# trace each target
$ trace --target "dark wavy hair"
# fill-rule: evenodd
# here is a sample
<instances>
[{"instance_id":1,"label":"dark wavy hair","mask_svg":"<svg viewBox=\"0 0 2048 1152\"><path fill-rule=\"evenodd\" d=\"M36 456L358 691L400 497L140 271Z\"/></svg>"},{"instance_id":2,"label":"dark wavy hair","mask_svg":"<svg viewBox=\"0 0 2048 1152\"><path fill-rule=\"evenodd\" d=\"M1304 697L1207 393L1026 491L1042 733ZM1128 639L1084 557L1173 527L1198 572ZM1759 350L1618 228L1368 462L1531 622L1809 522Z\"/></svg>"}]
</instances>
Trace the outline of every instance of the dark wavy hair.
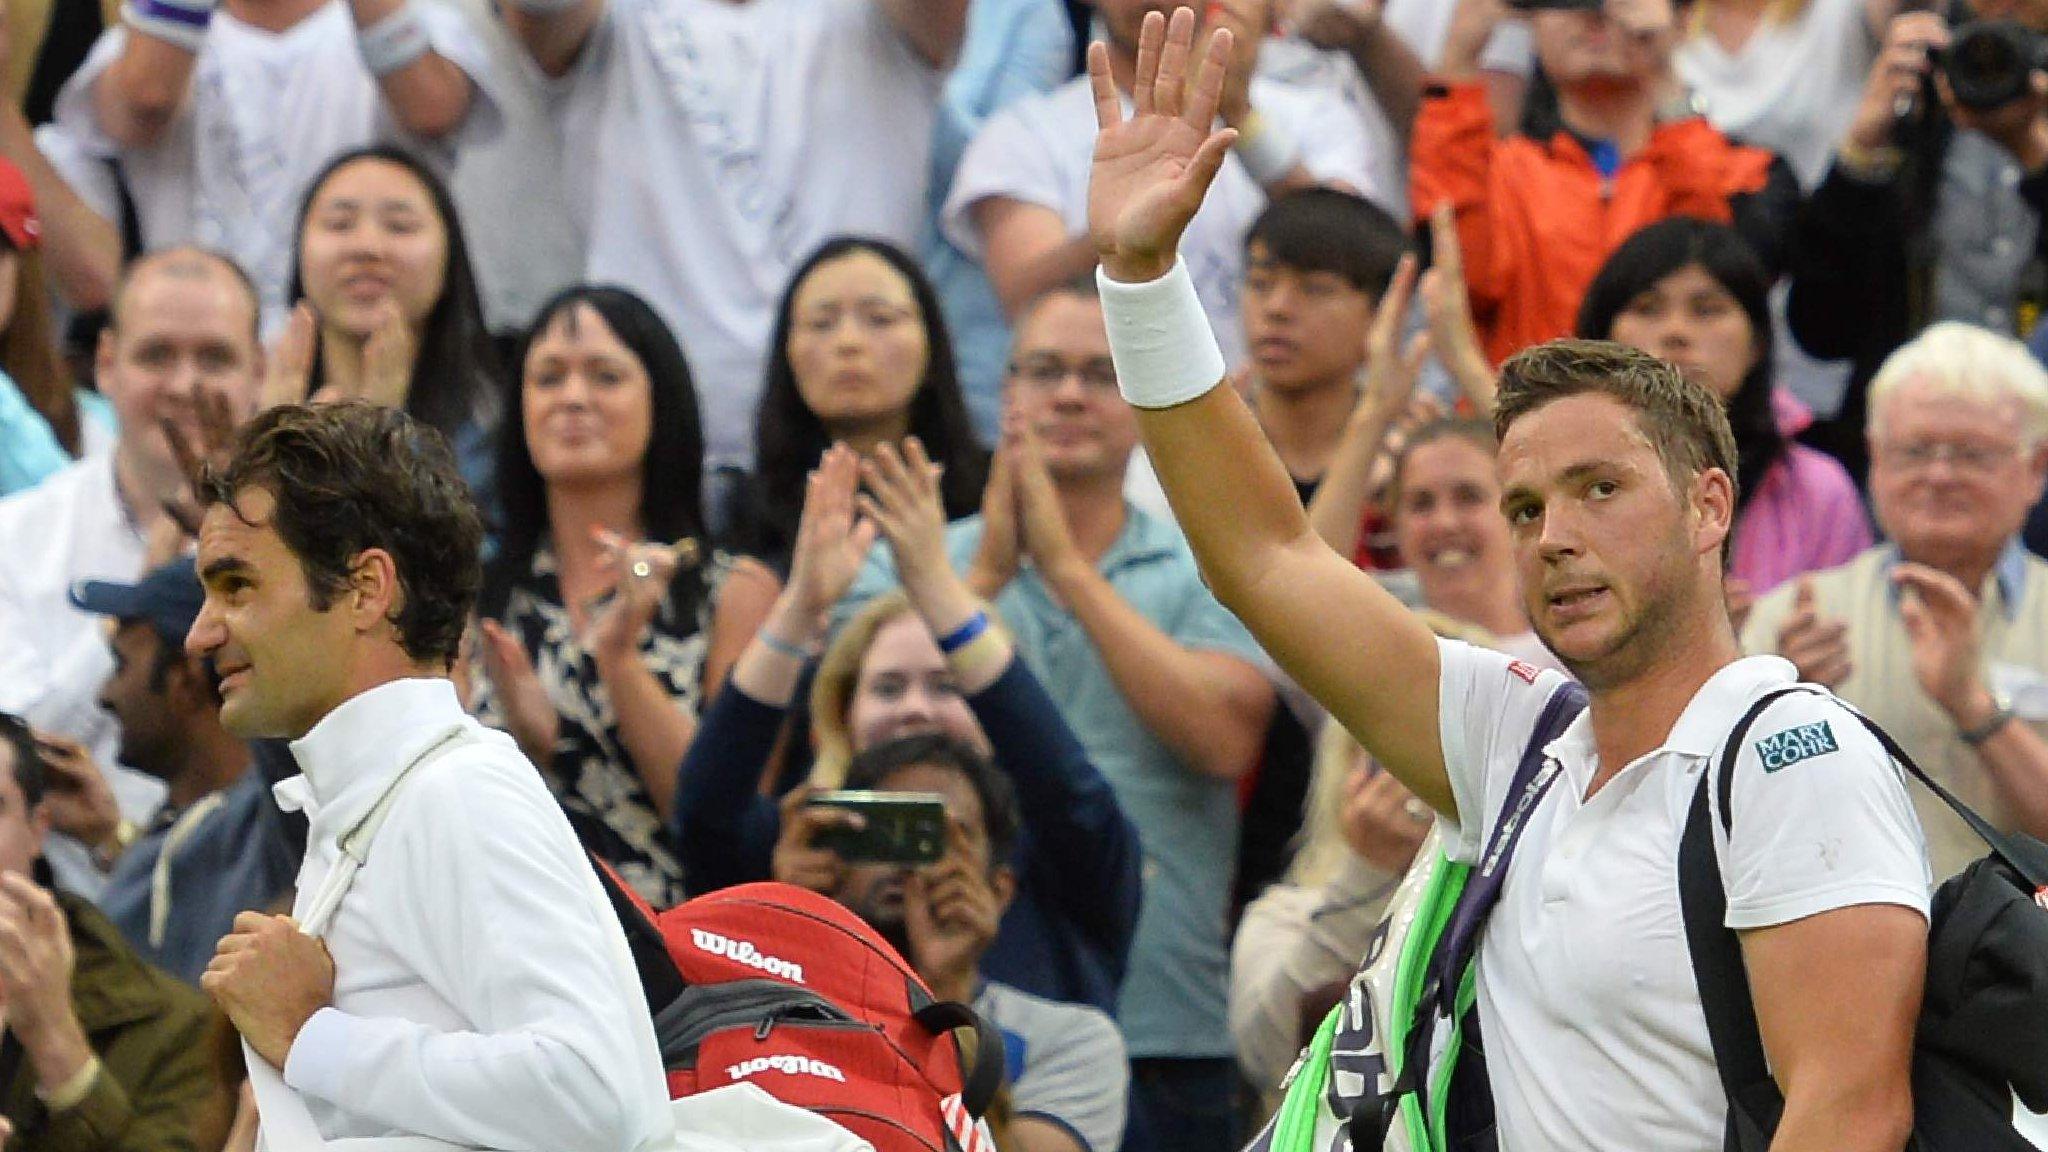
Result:
<instances>
[{"instance_id":1,"label":"dark wavy hair","mask_svg":"<svg viewBox=\"0 0 2048 1152\"><path fill-rule=\"evenodd\" d=\"M481 582L482 520L445 436L404 412L359 399L314 405L280 405L258 415L238 431L225 464L207 466L200 488L204 502L237 511L235 496L250 489L263 489L276 500L270 524L302 566L314 610L326 611L348 587L352 561L365 550L378 547L392 555L402 595L391 618L405 652L416 661L452 666Z\"/></svg>"},{"instance_id":2,"label":"dark wavy hair","mask_svg":"<svg viewBox=\"0 0 2048 1152\"><path fill-rule=\"evenodd\" d=\"M426 190L448 238L442 293L426 318L409 386L404 410L453 441L463 424L487 421L496 414L503 371L483 315L478 286L457 210L445 182L419 158L397 146L381 144L346 150L329 160L309 185L300 205L293 241L294 253L287 298L294 303L304 298L302 263L305 232L313 202L326 183L342 168L361 160L377 160L398 166L417 178ZM323 371L317 343L309 383L309 396L323 385Z\"/></svg>"},{"instance_id":3,"label":"dark wavy hair","mask_svg":"<svg viewBox=\"0 0 2048 1152\"><path fill-rule=\"evenodd\" d=\"M545 483L533 461L521 412L525 361L532 347L556 320L588 305L639 360L650 380L651 433L643 463L639 515L646 537L664 543L705 536L701 477L705 448L697 396L685 354L667 326L642 298L623 288L606 285L574 285L547 300L520 343L515 371L506 389L503 406L507 415L498 432L496 474L501 523L498 552L488 566L480 609L486 617L502 614L513 585L529 573L532 559L549 527ZM682 565L676 580L700 579L695 565Z\"/></svg>"},{"instance_id":4,"label":"dark wavy hair","mask_svg":"<svg viewBox=\"0 0 2048 1152\"><path fill-rule=\"evenodd\" d=\"M968 781L982 806L991 869L1008 864L1022 828L1020 803L1010 777L973 748L943 733L923 733L901 737L870 747L855 755L848 765L844 788L871 792L898 772L917 767L934 767L956 771Z\"/></svg>"},{"instance_id":5,"label":"dark wavy hair","mask_svg":"<svg viewBox=\"0 0 2048 1152\"><path fill-rule=\"evenodd\" d=\"M828 241L811 254L792 275L779 303L770 346L764 391L757 410L754 507L745 511L755 517L758 539L743 540L742 546L766 555L786 554L793 544L805 493L805 480L833 438L800 394L788 353L796 294L811 273L824 264L857 253L872 253L909 282L928 343L926 373L910 399L908 431L920 438L933 461L942 465L941 493L948 520L978 512L990 456L976 438L958 378L956 360L934 288L913 257L888 242L872 238L843 236Z\"/></svg>"},{"instance_id":6,"label":"dark wavy hair","mask_svg":"<svg viewBox=\"0 0 2048 1152\"><path fill-rule=\"evenodd\" d=\"M1584 339L1610 339L1616 320L1630 302L1665 278L1690 266L1698 266L1731 296L1749 319L1758 358L1724 407L1735 438L1738 468L1737 510L1744 508L1770 468L1788 449L1772 409L1774 331L1767 305L1770 279L1753 248L1730 226L1675 216L1638 230L1607 259L1582 301L1575 332Z\"/></svg>"}]
</instances>

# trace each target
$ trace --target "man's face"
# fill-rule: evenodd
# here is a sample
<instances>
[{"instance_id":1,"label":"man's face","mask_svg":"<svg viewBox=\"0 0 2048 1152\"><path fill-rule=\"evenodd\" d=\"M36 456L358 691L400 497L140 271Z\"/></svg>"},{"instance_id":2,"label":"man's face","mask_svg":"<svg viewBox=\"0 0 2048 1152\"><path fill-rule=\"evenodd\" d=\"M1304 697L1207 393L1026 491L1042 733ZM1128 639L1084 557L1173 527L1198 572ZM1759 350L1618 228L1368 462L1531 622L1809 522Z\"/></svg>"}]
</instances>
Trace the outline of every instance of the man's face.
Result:
<instances>
[{"instance_id":1,"label":"man's face","mask_svg":"<svg viewBox=\"0 0 2048 1152\"><path fill-rule=\"evenodd\" d=\"M1426 604L1446 610L1499 587L1515 562L1510 534L1500 508L1500 489L1492 453L1471 439L1448 435L1411 447L1403 461L1398 499L1394 511L1396 542L1404 563L1417 574Z\"/></svg>"},{"instance_id":2,"label":"man's face","mask_svg":"<svg viewBox=\"0 0 2048 1152\"><path fill-rule=\"evenodd\" d=\"M1365 340L1375 313L1375 299L1336 272L1299 270L1274 260L1262 241L1252 242L1240 300L1247 344L1260 381L1274 390L1293 391L1333 384L1350 384L1363 365Z\"/></svg>"},{"instance_id":3,"label":"man's face","mask_svg":"<svg viewBox=\"0 0 2048 1152\"><path fill-rule=\"evenodd\" d=\"M1047 467L1056 481L1122 476L1139 441L1136 416L1117 391L1108 340L1099 300L1060 292L1042 301L1017 329L1012 348L1011 370L1006 385L1006 396L1037 438Z\"/></svg>"},{"instance_id":4,"label":"man's face","mask_svg":"<svg viewBox=\"0 0 2048 1152\"><path fill-rule=\"evenodd\" d=\"M1696 530L1693 494L1678 494L1636 415L1620 402L1600 394L1583 394L1554 401L1515 421L1502 443L1497 468L1527 615L1542 640L1577 677L1594 689L1632 679L1670 642L1686 597L1700 594L1702 549L1718 547L1719 537Z\"/></svg>"},{"instance_id":5,"label":"man's face","mask_svg":"<svg viewBox=\"0 0 2048 1152\"><path fill-rule=\"evenodd\" d=\"M991 862L984 814L978 794L965 776L950 767L912 765L884 778L876 785L876 792L934 792L943 798L949 822L959 825L966 835L968 862L978 875L989 875ZM909 956L904 916L904 884L912 869L896 864L856 864L846 867L844 883L834 896Z\"/></svg>"},{"instance_id":6,"label":"man's face","mask_svg":"<svg viewBox=\"0 0 2048 1152\"><path fill-rule=\"evenodd\" d=\"M40 856L49 831L48 804L41 804L30 812L16 775L15 753L11 744L0 742L0 874L29 876L35 862Z\"/></svg>"},{"instance_id":7,"label":"man's face","mask_svg":"<svg viewBox=\"0 0 2048 1152\"><path fill-rule=\"evenodd\" d=\"M1545 73L1559 89L1637 82L1648 78L1658 67L1653 52L1602 10L1537 10L1530 17L1537 57Z\"/></svg>"},{"instance_id":8,"label":"man's face","mask_svg":"<svg viewBox=\"0 0 2048 1152\"><path fill-rule=\"evenodd\" d=\"M120 762L159 779L166 779L176 768L177 729L174 703L170 694L169 675L157 675L160 658L167 648L154 626L144 621L120 621L109 640L115 668L102 686L98 702L120 722Z\"/></svg>"},{"instance_id":9,"label":"man's face","mask_svg":"<svg viewBox=\"0 0 2048 1152\"><path fill-rule=\"evenodd\" d=\"M119 415L124 447L139 453L141 461L156 469L171 470L177 463L158 424L168 419L196 437L200 396L209 395L226 400L238 423L253 414L257 400L260 356L254 333L254 304L241 284L225 269L206 261L204 273L189 268L173 273L158 267L144 268L125 288L117 325L104 332L96 355L97 380Z\"/></svg>"},{"instance_id":10,"label":"man's face","mask_svg":"<svg viewBox=\"0 0 2048 1152\"><path fill-rule=\"evenodd\" d=\"M218 504L208 507L199 532L197 566L206 591L204 605L185 642L188 656L212 658L220 676L221 724L241 738L298 738L348 697L347 668L356 630L348 608L353 594L344 590L325 611L315 609L302 565L270 524L276 501L268 491L252 487L237 493L234 508Z\"/></svg>"},{"instance_id":11,"label":"man's face","mask_svg":"<svg viewBox=\"0 0 2048 1152\"><path fill-rule=\"evenodd\" d=\"M1882 401L1872 420L1870 484L1877 520L1907 560L1942 567L1954 562L1971 562L1996 553L2022 526L2048 475L2048 447L2023 452L2021 406L2017 400L1986 401L1955 395L1910 379Z\"/></svg>"}]
</instances>

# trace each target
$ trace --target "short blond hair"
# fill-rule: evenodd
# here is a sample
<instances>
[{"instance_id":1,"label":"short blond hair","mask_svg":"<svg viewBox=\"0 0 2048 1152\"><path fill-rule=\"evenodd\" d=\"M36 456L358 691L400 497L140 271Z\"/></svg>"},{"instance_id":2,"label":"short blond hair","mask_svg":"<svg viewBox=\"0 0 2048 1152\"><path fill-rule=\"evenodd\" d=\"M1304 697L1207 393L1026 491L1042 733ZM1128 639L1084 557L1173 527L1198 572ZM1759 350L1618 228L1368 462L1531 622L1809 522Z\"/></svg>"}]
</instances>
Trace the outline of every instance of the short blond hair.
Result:
<instances>
[{"instance_id":1,"label":"short blond hair","mask_svg":"<svg viewBox=\"0 0 2048 1152\"><path fill-rule=\"evenodd\" d=\"M2048 440L2048 372L2024 345L2011 337L1961 322L1948 321L1933 325L1887 358L1869 385L1867 431L1872 439L1879 437L1886 400L1910 383L1926 387L1943 396L1989 404L2015 402L2022 408L2019 428L2025 448L2032 449Z\"/></svg>"}]
</instances>

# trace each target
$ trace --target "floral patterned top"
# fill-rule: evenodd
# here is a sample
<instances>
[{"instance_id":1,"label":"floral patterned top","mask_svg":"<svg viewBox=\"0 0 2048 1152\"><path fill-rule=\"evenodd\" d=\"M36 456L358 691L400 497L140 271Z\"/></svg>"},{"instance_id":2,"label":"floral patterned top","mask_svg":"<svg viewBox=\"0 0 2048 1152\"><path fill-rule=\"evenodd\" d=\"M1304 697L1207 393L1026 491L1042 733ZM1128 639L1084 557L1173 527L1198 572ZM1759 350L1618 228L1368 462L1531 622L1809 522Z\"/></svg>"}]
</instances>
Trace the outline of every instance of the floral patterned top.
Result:
<instances>
[{"instance_id":1,"label":"floral patterned top","mask_svg":"<svg viewBox=\"0 0 2048 1152\"><path fill-rule=\"evenodd\" d=\"M522 641L561 720L551 762L541 766L543 776L561 804L582 845L611 866L657 910L673 906L684 898L684 875L674 843L622 741L609 694L589 653L578 643L561 593L556 558L545 540L535 552L528 577L513 584L500 622ZM730 567L730 557L716 551L703 563L679 572L640 645L641 655L680 708L695 716L701 709L701 682L716 591ZM472 657L473 711L485 723L503 728L505 718L479 654Z\"/></svg>"}]
</instances>

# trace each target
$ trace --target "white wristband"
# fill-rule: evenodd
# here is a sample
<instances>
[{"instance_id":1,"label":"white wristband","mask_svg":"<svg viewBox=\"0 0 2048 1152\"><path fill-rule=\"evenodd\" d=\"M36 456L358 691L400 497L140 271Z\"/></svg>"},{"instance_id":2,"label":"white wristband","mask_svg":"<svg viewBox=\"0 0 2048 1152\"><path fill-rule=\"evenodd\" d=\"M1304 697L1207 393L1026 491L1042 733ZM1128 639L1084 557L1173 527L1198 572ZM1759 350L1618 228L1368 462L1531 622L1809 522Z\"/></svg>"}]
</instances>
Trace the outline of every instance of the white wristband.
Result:
<instances>
[{"instance_id":1,"label":"white wristband","mask_svg":"<svg viewBox=\"0 0 2048 1152\"><path fill-rule=\"evenodd\" d=\"M1281 180L1301 162L1301 150L1298 140L1284 126L1255 113L1255 130L1240 135L1235 145L1236 154L1252 178L1263 187Z\"/></svg>"},{"instance_id":2,"label":"white wristband","mask_svg":"<svg viewBox=\"0 0 2048 1152\"><path fill-rule=\"evenodd\" d=\"M202 49L216 0L128 0L122 11L123 20L133 29L196 54Z\"/></svg>"},{"instance_id":3,"label":"white wristband","mask_svg":"<svg viewBox=\"0 0 2048 1152\"><path fill-rule=\"evenodd\" d=\"M1173 267L1164 277L1144 283L1124 283L1112 279L1098 266L1097 278L1114 366L1122 396L1134 407L1149 409L1169 408L1200 397L1221 383L1226 373L1225 362L1184 261L1177 257Z\"/></svg>"},{"instance_id":4,"label":"white wristband","mask_svg":"<svg viewBox=\"0 0 2048 1152\"><path fill-rule=\"evenodd\" d=\"M428 54L431 48L429 35L414 5L409 1L372 25L357 29L357 43L366 68L374 77L381 79L409 66Z\"/></svg>"},{"instance_id":5,"label":"white wristband","mask_svg":"<svg viewBox=\"0 0 2048 1152\"><path fill-rule=\"evenodd\" d=\"M522 13L537 17L544 17L563 13L583 2L583 0L511 0L512 6Z\"/></svg>"}]
</instances>

